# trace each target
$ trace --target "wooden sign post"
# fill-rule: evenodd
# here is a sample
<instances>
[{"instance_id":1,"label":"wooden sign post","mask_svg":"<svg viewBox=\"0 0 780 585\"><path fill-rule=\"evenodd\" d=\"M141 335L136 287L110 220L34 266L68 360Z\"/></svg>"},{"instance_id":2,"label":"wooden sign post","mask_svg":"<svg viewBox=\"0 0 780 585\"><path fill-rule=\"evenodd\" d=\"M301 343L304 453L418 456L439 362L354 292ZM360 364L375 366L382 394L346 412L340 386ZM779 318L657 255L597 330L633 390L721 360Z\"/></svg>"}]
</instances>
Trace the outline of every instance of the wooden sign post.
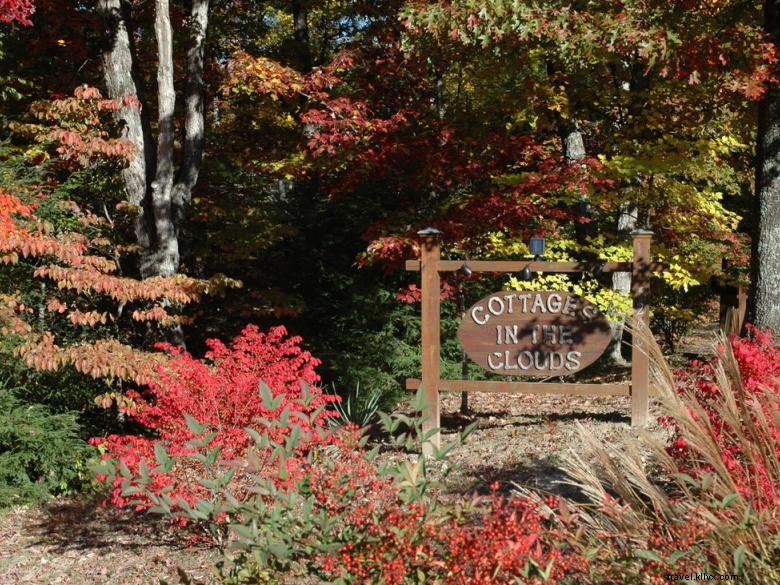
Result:
<instances>
[{"instance_id":1,"label":"wooden sign post","mask_svg":"<svg viewBox=\"0 0 780 585\"><path fill-rule=\"evenodd\" d=\"M644 230L639 230L632 232L633 242L633 256L631 290L633 301L633 320L631 371L631 420L633 426L644 426L648 423L649 407L649 357L641 337L641 332L649 327L649 307L647 302L651 272L650 265L650 247L652 239L652 232Z\"/></svg>"},{"instance_id":2,"label":"wooden sign post","mask_svg":"<svg viewBox=\"0 0 780 585\"><path fill-rule=\"evenodd\" d=\"M468 310L459 330L458 336L467 354L485 369L498 374L556 377L570 375L594 362L606 348L611 338L606 320L590 302L569 293L550 291L500 291L481 299ZM647 425L649 406L649 359L638 335L633 335L631 383L592 384L455 380L440 380L440 273L460 270L465 262L440 259L440 231L430 228L419 232L422 248L421 259L406 261L406 270L421 272L421 297L422 379L407 379L406 388L412 390L423 388L425 406L423 412L423 432L428 438L423 444L423 454L427 456L440 446L440 391L465 392L498 392L524 394L556 394L590 396L631 395L631 421L634 426ZM663 269L665 265L649 261L652 232L642 230L633 232L633 261L600 263L528 261L467 261L471 272L518 273L527 268L533 272L553 273L604 272L632 272L633 322L635 332L647 327L650 319L647 297L651 272Z\"/></svg>"},{"instance_id":3,"label":"wooden sign post","mask_svg":"<svg viewBox=\"0 0 780 585\"><path fill-rule=\"evenodd\" d=\"M421 364L424 396L423 425L423 435L433 434L423 445L424 456L432 455L431 444L440 449L440 432L433 432L440 427L440 410L439 389L440 367L440 277L438 267L440 256L439 231L430 229L418 233L422 236L421 265L421 320L422 354ZM432 292L425 295L426 289Z\"/></svg>"}]
</instances>

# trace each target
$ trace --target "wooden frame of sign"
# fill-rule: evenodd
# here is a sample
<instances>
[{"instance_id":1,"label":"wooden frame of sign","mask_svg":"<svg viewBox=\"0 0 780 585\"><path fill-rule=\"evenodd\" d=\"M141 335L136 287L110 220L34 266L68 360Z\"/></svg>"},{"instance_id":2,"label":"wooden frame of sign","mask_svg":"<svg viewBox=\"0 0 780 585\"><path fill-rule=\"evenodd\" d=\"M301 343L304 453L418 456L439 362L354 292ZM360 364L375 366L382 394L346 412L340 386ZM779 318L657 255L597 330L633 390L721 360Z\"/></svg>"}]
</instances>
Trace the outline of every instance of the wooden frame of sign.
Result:
<instances>
[{"instance_id":1,"label":"wooden frame of sign","mask_svg":"<svg viewBox=\"0 0 780 585\"><path fill-rule=\"evenodd\" d=\"M510 356L508 349L505 360L501 351L492 351L485 339L487 328L481 334L473 326L487 324L492 317L489 336L496 337L492 344L518 343L517 322L524 324L535 345L545 342L567 341L569 351L545 352L542 362L559 368L557 375L567 375L592 363L603 351L603 322L591 317L590 303L566 293L543 292L520 294L504 291L484 298L471 308L472 324L462 324L458 336L469 356L487 370L505 374L552 375L539 364L540 355L529 345L513 345L515 352ZM421 308L422 366L421 379L406 379L406 389L411 390L424 389L423 433L427 434L440 427L440 391L595 396L631 396L631 425L642 426L648 423L649 401L649 360L640 338L632 337L631 383L594 384L455 380L440 380L440 273L459 271L465 262L440 259L439 230L428 229L417 233L421 236L421 259L406 261L406 271L421 271ZM519 273L527 267L532 272L555 273L576 273L588 271L613 272L630 272L633 303L632 323L635 329L649 326L647 298L651 273L662 269L664 264L650 262L651 231L633 231L633 261L600 263L572 262L470 260L465 263L472 272ZM423 453L427 455L440 446L440 435L437 430L423 445ZM579 318L590 324L587 329L577 328L575 321ZM516 306L517 314L507 318ZM499 371L499 367L518 371Z\"/></svg>"}]
</instances>

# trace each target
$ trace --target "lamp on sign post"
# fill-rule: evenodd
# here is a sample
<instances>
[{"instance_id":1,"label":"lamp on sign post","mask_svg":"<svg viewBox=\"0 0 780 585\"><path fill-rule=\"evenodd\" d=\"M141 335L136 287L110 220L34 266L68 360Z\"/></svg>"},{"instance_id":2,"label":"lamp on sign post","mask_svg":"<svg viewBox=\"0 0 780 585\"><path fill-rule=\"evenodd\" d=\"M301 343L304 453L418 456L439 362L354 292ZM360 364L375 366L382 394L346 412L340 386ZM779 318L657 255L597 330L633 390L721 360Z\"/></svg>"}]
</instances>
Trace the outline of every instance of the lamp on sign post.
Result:
<instances>
[{"instance_id":1,"label":"lamp on sign post","mask_svg":"<svg viewBox=\"0 0 780 585\"><path fill-rule=\"evenodd\" d=\"M540 260L545 251L545 239L540 237L532 237L529 241L529 251L536 261Z\"/></svg>"},{"instance_id":2,"label":"lamp on sign post","mask_svg":"<svg viewBox=\"0 0 780 585\"><path fill-rule=\"evenodd\" d=\"M545 239L540 237L531 237L529 241L529 250L535 261L539 262L545 251ZM532 273L528 264L521 272L521 280L526 281L530 281L532 278Z\"/></svg>"}]
</instances>

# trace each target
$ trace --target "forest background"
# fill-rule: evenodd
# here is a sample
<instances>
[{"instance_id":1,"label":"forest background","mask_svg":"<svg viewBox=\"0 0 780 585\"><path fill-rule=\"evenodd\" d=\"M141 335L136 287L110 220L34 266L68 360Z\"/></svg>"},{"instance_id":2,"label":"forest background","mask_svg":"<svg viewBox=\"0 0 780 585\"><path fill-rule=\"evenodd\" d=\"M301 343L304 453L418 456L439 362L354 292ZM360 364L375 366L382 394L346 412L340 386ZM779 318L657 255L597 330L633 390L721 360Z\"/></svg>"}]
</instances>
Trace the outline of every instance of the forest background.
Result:
<instances>
[{"instance_id":1,"label":"forest background","mask_svg":"<svg viewBox=\"0 0 780 585\"><path fill-rule=\"evenodd\" d=\"M528 237L545 236L549 260L630 260L630 231L640 227L655 231L654 257L670 265L654 282L652 328L670 348L687 328L714 317L715 289L726 282L752 284L750 319L763 326L780 327L778 242L780 238L773 139L778 122L775 32L780 25L775 3L728 0L574 0L420 2L395 0L254 1L1 0L0 5L0 315L3 327L0 358L0 504L14 503L49 493L68 493L89 482L87 438L139 431L135 418L139 394L166 355L158 343L184 344L195 357L205 354L208 338L232 339L251 322L268 331L282 355L298 342L320 360L317 372L325 388L391 407L400 398L404 379L419 373L419 291L402 264L419 253L416 231L431 226L441 230L445 254L454 259L528 257ZM522 284L518 276L469 280L458 274L444 284L443 375L485 375L464 363L453 334L461 307L497 287L563 288L591 297L614 321L616 340L629 305L627 274L607 278L597 273L573 279L540 275ZM619 342L610 359L621 363Z\"/></svg>"}]
</instances>

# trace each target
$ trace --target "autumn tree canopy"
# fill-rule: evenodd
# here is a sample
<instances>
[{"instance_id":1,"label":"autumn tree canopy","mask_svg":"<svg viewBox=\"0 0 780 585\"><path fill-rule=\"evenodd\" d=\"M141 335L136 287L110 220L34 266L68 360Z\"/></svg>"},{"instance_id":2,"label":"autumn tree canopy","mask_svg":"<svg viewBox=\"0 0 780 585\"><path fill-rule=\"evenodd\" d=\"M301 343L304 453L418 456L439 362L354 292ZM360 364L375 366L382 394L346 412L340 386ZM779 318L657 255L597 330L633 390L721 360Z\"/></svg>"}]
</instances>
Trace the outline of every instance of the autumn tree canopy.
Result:
<instances>
[{"instance_id":1,"label":"autumn tree canopy","mask_svg":"<svg viewBox=\"0 0 780 585\"><path fill-rule=\"evenodd\" d=\"M713 280L752 287L752 321L779 329L777 165L777 2L740 1L490 0L231 1L187 0L61 2L0 0L0 298L5 340L0 348L0 370L34 392L24 400L56 402L108 427L127 422L105 419L105 408L127 408L128 392L148 382L149 373L168 358L154 349L158 342L184 343L194 356L205 351L205 339L233 337L249 323L288 327L322 360L321 377L341 390L361 384L392 402L417 369L417 284L399 268L420 251L416 231L431 226L442 230L444 253L453 259L526 257L529 236L545 236L550 259L608 261L629 259L629 231L647 227L655 232L653 255L670 267L654 278L652 326L670 348L684 331L713 318ZM558 287L591 297L611 318L617 342L628 306L629 276L593 274L573 279L541 274L526 282L514 275L444 280L445 321L453 331L459 306L491 287ZM453 341L444 344L445 369L462 373L461 351ZM54 374L73 377L53 394Z\"/></svg>"}]
</instances>

